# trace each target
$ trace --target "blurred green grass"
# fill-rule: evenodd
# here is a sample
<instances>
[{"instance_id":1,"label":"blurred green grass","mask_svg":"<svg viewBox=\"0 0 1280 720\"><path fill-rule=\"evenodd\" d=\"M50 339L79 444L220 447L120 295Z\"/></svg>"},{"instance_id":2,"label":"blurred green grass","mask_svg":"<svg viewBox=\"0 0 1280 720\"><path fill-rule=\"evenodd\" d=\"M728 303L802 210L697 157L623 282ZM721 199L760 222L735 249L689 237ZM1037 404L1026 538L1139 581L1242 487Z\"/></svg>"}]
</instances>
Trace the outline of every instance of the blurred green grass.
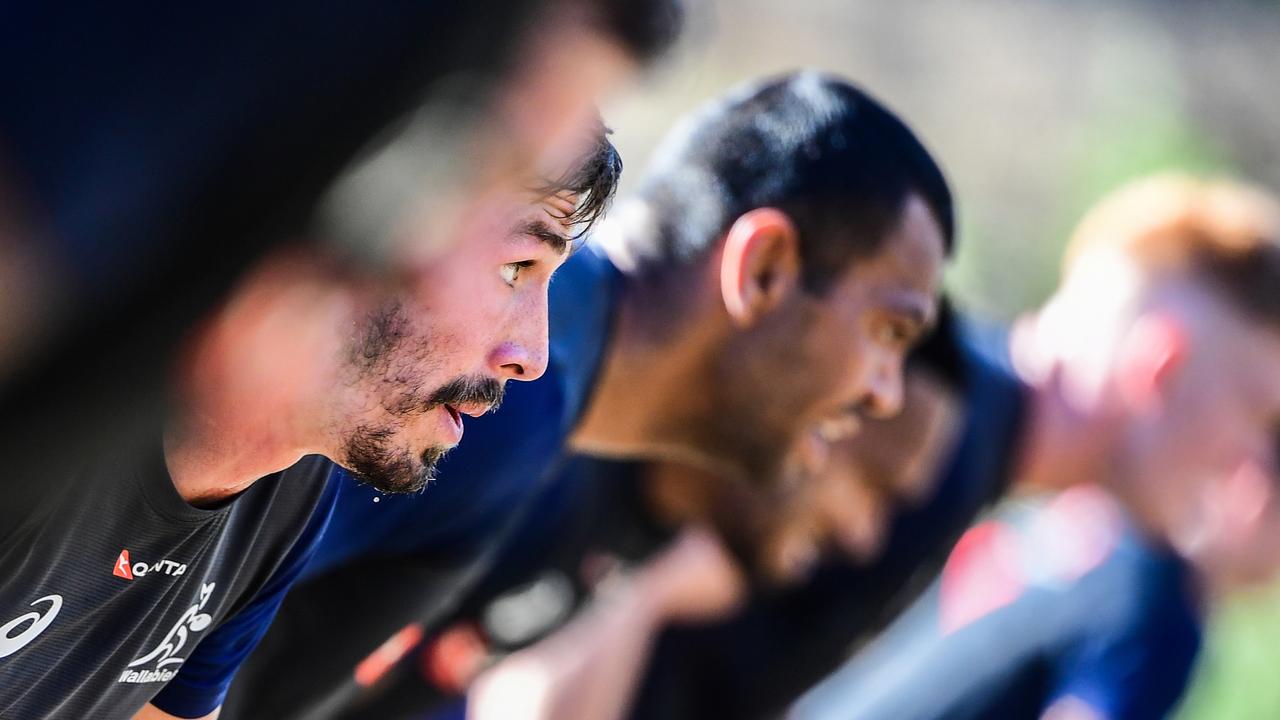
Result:
<instances>
[{"instance_id":1,"label":"blurred green grass","mask_svg":"<svg viewBox=\"0 0 1280 720\"><path fill-rule=\"evenodd\" d=\"M1273 720L1280 717L1280 682L1275 681L1280 666L1280 584L1273 587L1228 600L1215 612L1206 634L1205 645L1198 663L1192 687L1175 717L1179 720Z\"/></svg>"}]
</instances>

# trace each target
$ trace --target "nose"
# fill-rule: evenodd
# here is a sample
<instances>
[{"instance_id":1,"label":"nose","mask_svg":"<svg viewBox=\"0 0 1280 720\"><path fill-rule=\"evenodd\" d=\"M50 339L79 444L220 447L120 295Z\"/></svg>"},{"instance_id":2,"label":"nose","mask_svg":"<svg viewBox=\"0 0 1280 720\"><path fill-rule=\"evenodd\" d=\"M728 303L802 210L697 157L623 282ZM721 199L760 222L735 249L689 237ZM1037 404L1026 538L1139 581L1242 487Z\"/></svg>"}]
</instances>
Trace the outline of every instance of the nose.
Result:
<instances>
[{"instance_id":1,"label":"nose","mask_svg":"<svg viewBox=\"0 0 1280 720\"><path fill-rule=\"evenodd\" d=\"M501 333L499 342L490 355L490 368L499 378L521 381L532 381L542 376L547 369L549 351L547 302L545 292L539 301L523 308L512 316L505 332Z\"/></svg>"},{"instance_id":2,"label":"nose","mask_svg":"<svg viewBox=\"0 0 1280 720\"><path fill-rule=\"evenodd\" d=\"M903 403L903 361L900 354L892 353L882 353L876 363L870 379L866 402L866 413L874 418L881 419L891 418L901 411Z\"/></svg>"}]
</instances>

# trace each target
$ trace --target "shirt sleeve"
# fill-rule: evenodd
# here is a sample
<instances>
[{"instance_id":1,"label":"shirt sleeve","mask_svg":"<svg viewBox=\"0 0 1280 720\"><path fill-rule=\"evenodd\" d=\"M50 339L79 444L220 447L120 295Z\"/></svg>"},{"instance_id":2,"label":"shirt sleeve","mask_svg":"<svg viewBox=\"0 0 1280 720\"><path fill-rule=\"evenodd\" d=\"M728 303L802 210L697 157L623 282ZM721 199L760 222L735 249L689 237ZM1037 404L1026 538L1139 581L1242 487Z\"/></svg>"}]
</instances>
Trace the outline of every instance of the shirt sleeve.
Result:
<instances>
[{"instance_id":1,"label":"shirt sleeve","mask_svg":"<svg viewBox=\"0 0 1280 720\"><path fill-rule=\"evenodd\" d=\"M1196 610L1190 605L1185 587L1186 577L1173 563L1157 557L1141 557L1135 562L1138 581L1128 585L1137 589L1119 611L1110 617L1100 612L1102 627L1093 627L1087 639L1074 651L1065 655L1056 670L1055 687L1049 703L1071 696L1088 705L1102 717L1129 720L1165 718L1177 703L1187 686L1200 643L1200 623ZM1106 607L1100 602L1094 608Z\"/></svg>"},{"instance_id":2,"label":"shirt sleeve","mask_svg":"<svg viewBox=\"0 0 1280 720\"><path fill-rule=\"evenodd\" d=\"M180 718L197 718L205 716L221 706L237 670L263 637L276 614L285 595L314 554L331 518L336 498L337 484L330 476L320 500L298 539L277 570L247 606L220 625L196 646L179 671L151 701L158 709Z\"/></svg>"}]
</instances>

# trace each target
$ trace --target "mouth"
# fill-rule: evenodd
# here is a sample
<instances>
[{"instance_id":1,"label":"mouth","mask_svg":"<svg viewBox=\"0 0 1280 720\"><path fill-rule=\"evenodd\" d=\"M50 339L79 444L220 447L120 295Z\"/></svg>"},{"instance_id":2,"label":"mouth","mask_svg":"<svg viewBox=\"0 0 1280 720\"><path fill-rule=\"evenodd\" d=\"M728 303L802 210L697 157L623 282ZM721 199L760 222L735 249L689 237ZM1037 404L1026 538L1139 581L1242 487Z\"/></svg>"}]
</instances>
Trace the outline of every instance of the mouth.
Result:
<instances>
[{"instance_id":1,"label":"mouth","mask_svg":"<svg viewBox=\"0 0 1280 720\"><path fill-rule=\"evenodd\" d=\"M862 425L861 418L853 413L846 413L830 418L820 423L818 427L819 434L827 443L839 443L853 438L860 432Z\"/></svg>"},{"instance_id":2,"label":"mouth","mask_svg":"<svg viewBox=\"0 0 1280 720\"><path fill-rule=\"evenodd\" d=\"M446 419L444 423L446 432L450 436L451 444L456 444L461 440L464 428L460 413L457 409L450 405L445 404L441 407L445 412Z\"/></svg>"},{"instance_id":3,"label":"mouth","mask_svg":"<svg viewBox=\"0 0 1280 720\"><path fill-rule=\"evenodd\" d=\"M492 411L494 406L487 404L473 403L463 405L453 406L445 405L449 410L456 415L460 413L473 417L480 417Z\"/></svg>"}]
</instances>

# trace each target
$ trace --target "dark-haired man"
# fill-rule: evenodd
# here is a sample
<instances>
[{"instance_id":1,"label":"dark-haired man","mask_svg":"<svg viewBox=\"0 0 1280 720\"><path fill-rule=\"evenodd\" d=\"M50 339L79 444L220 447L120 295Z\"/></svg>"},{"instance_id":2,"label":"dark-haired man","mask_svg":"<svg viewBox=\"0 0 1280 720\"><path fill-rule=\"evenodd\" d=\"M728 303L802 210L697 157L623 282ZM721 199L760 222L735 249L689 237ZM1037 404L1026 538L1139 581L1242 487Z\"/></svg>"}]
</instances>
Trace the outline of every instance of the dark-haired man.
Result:
<instances>
[{"instance_id":1,"label":"dark-haired man","mask_svg":"<svg viewBox=\"0 0 1280 720\"><path fill-rule=\"evenodd\" d=\"M305 5L197 2L163 8L105 8L72 1L5 10L0 26L0 88L8 100L0 110L0 286L0 451L13 478L43 473L48 483L0 482L8 496L44 493L73 470L79 457L147 437L162 412L166 376L181 340L262 254L285 243L337 254L349 269L393 270L407 252L439 253L465 234L458 222L471 197L495 179L550 177L572 161L581 129L602 97L621 88L637 69L652 64L680 33L682 0L511 0L498 13L464 0L373 7L325 0ZM381 174L362 161L355 175L378 181L338 195L341 203L323 202L334 178L417 108L428 127L407 143L421 152L409 163L401 153ZM401 199L416 203L427 222L392 229ZM319 206L325 219L344 219L315 229Z\"/></svg>"},{"instance_id":2,"label":"dark-haired man","mask_svg":"<svg viewBox=\"0 0 1280 720\"><path fill-rule=\"evenodd\" d=\"M1124 502L1119 505L1092 487L1074 487L1049 501L1023 501L967 532L929 592L877 643L819 686L793 712L798 718L1050 718L1057 720L1164 717L1174 707L1190 676L1206 600L1228 589L1273 577L1280 538L1280 504L1275 485L1278 406L1275 295L1265 290L1280 281L1280 207L1264 193L1234 184L1173 177L1148 180L1121 192L1090 215L1074 240L1063 289L1018 343L1031 386L994 367L969 380L979 384L968 415L997 441L985 446L986 462L950 464L933 499L896 521L883 557L859 572L821 566L806 591L757 603L726 624L668 630L661 639L631 717L776 717L786 697L873 631L913 589L901 571L930 576L947 538L1001 489L1030 475L1042 486L1059 487L1095 477ZM863 485L880 488L915 462L908 451L928 436L901 424L914 413L904 411L897 419L869 425L848 447L857 451L832 468L855 467ZM867 504L859 497L835 499L818 494L821 501L851 510ZM871 532L862 531L845 545L865 556ZM1110 391L1093 395L1092 383L1106 383ZM1229 366L1231 380L1211 379Z\"/></svg>"},{"instance_id":3,"label":"dark-haired man","mask_svg":"<svg viewBox=\"0 0 1280 720\"><path fill-rule=\"evenodd\" d=\"M611 197L621 163L598 122L583 153L550 181L494 183L471 201L470 223L453 249L429 260L403 262L395 281L356 272L302 248L286 248L265 258L190 337L171 376L174 404L150 443L83 460L83 470L29 507L0 507L0 716L28 719L62 717L126 718L215 717L236 668L263 633L285 591L313 552L336 497L328 457L383 493L421 489L442 454L462 439L463 415L480 415L498 405L506 380L536 380L547 363L547 291L551 275L567 257L572 239Z\"/></svg>"},{"instance_id":4,"label":"dark-haired man","mask_svg":"<svg viewBox=\"0 0 1280 720\"><path fill-rule=\"evenodd\" d=\"M387 498L344 484L337 515L309 573L313 581L295 593L237 692L248 717L283 717L333 709L332 686L370 683L386 653L377 654L356 676L357 662L407 623L438 618L482 571L567 444L590 455L679 459L736 478L774 477L803 427L846 427L862 417L894 414L901 403L901 365L906 352L934 322L941 267L953 233L951 197L941 172L911 131L882 105L838 78L814 72L801 72L742 87L687 118L669 138L635 201L620 209L612 233L568 264L553 290L552 359L547 378L512 392L503 413L476 424L487 439L448 458L438 484L419 498Z\"/></svg>"}]
</instances>

